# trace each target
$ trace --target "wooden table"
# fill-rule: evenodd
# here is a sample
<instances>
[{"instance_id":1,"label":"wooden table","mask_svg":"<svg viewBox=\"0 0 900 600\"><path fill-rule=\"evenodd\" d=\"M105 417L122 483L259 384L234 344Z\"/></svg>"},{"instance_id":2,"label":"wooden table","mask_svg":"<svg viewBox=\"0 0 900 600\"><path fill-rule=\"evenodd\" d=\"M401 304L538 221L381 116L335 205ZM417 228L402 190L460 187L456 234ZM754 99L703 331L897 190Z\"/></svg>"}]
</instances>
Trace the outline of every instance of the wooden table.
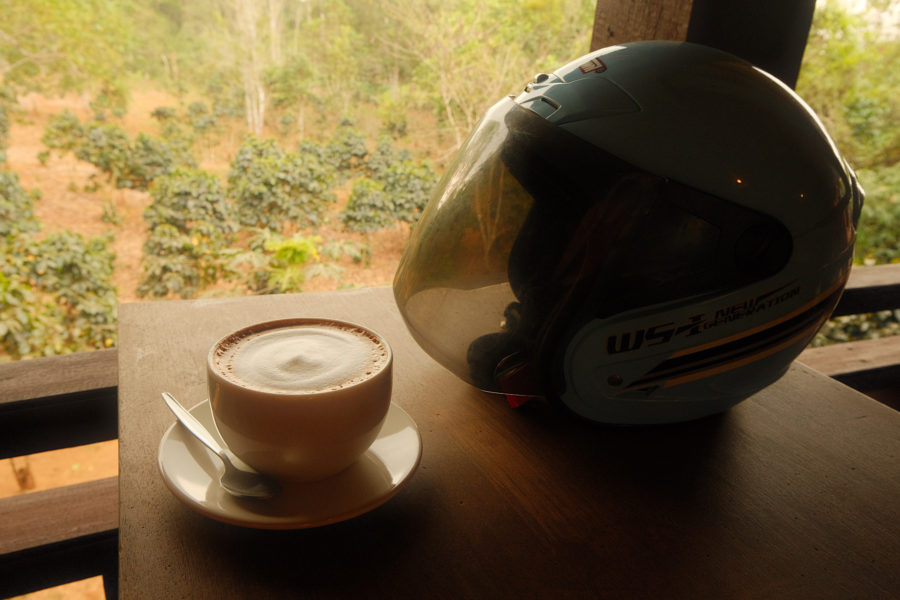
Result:
<instances>
[{"instance_id":1,"label":"wooden table","mask_svg":"<svg viewBox=\"0 0 900 600\"><path fill-rule=\"evenodd\" d=\"M344 292L225 299L124 304L120 310L119 373L120 516L120 590L122 598L548 598L900 598L900 414L798 363L782 380L723 415L681 425L649 428L614 428L587 423L541 403L513 410L501 399L464 384L421 351L405 329L388 287ZM173 419L158 393L167 389L191 405L205 398L204 360L209 346L225 333L253 322L292 316L321 316L353 320L382 332L395 350L395 400L417 421L425 446L419 471L396 497L364 516L326 527L291 531L266 531L240 528L207 519L179 502L166 488L156 466L158 443Z\"/></svg>"}]
</instances>

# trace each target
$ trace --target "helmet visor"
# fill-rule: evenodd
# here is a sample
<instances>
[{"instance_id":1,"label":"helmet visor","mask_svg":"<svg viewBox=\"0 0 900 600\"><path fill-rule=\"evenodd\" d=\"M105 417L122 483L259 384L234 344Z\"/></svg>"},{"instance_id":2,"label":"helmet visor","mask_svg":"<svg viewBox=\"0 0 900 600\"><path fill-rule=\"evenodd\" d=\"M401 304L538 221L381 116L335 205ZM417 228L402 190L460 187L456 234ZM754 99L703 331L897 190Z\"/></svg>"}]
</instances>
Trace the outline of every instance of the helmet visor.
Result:
<instances>
[{"instance_id":1,"label":"helmet visor","mask_svg":"<svg viewBox=\"0 0 900 600\"><path fill-rule=\"evenodd\" d=\"M505 116L516 106L511 99L504 99L489 110L451 164L415 228L395 277L394 290L397 303L414 338L433 358L464 379L488 391L501 391L490 365L483 374L471 364L473 342L488 336L504 336L511 326L504 315L517 301L509 282L508 268L510 252L533 205L532 197L509 171L501 157L510 135Z\"/></svg>"}]
</instances>

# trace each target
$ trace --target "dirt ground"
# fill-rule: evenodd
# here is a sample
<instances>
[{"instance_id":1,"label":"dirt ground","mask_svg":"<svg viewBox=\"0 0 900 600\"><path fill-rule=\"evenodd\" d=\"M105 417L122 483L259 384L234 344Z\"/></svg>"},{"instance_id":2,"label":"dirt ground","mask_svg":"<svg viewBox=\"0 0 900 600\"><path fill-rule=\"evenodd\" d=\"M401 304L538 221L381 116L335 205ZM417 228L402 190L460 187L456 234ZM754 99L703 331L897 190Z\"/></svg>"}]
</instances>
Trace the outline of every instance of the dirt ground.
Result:
<instances>
[{"instance_id":1,"label":"dirt ground","mask_svg":"<svg viewBox=\"0 0 900 600\"><path fill-rule=\"evenodd\" d=\"M146 192L114 189L94 166L76 159L71 153L64 155L53 152L44 165L36 157L44 148L41 137L50 118L68 108L83 121L91 118L92 113L85 98L75 95L48 97L31 94L19 99L20 112L13 121L7 158L10 169L17 173L25 191L40 190L41 196L35 203L35 214L43 225L42 232L47 234L62 230L74 231L88 237L112 233L111 249L116 255L113 279L120 302L141 301L136 292L141 276L142 247L148 233L141 214L151 200ZM0 498L117 475L118 470L117 441L0 460ZM353 239L365 243L372 250L369 264L356 264L347 258L339 263L344 268L340 280L316 278L307 281L303 291L320 291L349 286L361 287L389 285L409 234L409 228L402 225L366 235L347 233L340 228L335 216L347 194L344 190L330 222L315 233L326 239ZM158 126L148 115L158 106L178 106L178 100L160 91L134 92L130 107L121 124L133 135L140 131L155 134ZM32 599L90 600L103 598L102 579L98 577L23 596ZM216 173L224 173L240 137L226 133L213 145L207 145L200 156L201 167ZM101 217L106 202L113 204L121 220L118 224L105 223ZM96 191L85 191L98 183Z\"/></svg>"}]
</instances>

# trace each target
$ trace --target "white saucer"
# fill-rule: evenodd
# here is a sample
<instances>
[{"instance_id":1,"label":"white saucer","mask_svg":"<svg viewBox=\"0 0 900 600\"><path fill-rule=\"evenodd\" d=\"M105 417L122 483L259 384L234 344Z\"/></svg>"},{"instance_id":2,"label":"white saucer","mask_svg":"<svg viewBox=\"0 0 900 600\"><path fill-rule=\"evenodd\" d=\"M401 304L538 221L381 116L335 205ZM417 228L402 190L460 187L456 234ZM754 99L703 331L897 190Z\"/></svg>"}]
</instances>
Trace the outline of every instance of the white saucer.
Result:
<instances>
[{"instance_id":1,"label":"white saucer","mask_svg":"<svg viewBox=\"0 0 900 600\"><path fill-rule=\"evenodd\" d=\"M376 508L398 493L418 467L423 449L416 423L402 408L392 403L379 437L355 464L339 474L320 482L287 484L277 498L266 500L237 498L224 491L217 482L222 468L220 460L176 421L161 438L158 454L158 465L165 483L175 496L191 508L208 517L238 526L266 529L297 529L321 526L349 519ZM189 410L221 442L215 427L209 401L205 400Z\"/></svg>"}]
</instances>

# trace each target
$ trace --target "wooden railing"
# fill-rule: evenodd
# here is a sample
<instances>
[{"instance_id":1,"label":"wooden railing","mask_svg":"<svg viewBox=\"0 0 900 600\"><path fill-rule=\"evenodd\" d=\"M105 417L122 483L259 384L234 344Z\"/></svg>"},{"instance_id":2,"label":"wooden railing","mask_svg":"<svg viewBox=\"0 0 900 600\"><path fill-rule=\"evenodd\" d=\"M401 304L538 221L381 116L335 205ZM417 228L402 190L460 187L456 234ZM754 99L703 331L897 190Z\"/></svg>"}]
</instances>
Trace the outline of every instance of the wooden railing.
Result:
<instances>
[{"instance_id":1,"label":"wooden railing","mask_svg":"<svg viewBox=\"0 0 900 600\"><path fill-rule=\"evenodd\" d=\"M0 596L15 595L102 574L108 599L117 596L118 484L116 476L106 479L0 499ZM115 349L0 364L0 459L117 438L117 354ZM900 336L805 350L799 360L866 393L900 389ZM863 313L900 307L900 265L855 268L835 315ZM888 403L897 401L890 393Z\"/></svg>"},{"instance_id":2,"label":"wooden railing","mask_svg":"<svg viewBox=\"0 0 900 600\"><path fill-rule=\"evenodd\" d=\"M102 575L107 599L116 597L118 580L118 477L99 480L0 499L0 598L18 595L98 575ZM117 350L112 349L63 356L19 361L0 365L0 458L8 458L113 439L117 438Z\"/></svg>"},{"instance_id":3,"label":"wooden railing","mask_svg":"<svg viewBox=\"0 0 900 600\"><path fill-rule=\"evenodd\" d=\"M900 335L867 340L850 342L805 350L799 357L799 361L887 404L900 411ZM833 316L869 313L900 308L900 264L854 268L840 302L834 311Z\"/></svg>"}]
</instances>

